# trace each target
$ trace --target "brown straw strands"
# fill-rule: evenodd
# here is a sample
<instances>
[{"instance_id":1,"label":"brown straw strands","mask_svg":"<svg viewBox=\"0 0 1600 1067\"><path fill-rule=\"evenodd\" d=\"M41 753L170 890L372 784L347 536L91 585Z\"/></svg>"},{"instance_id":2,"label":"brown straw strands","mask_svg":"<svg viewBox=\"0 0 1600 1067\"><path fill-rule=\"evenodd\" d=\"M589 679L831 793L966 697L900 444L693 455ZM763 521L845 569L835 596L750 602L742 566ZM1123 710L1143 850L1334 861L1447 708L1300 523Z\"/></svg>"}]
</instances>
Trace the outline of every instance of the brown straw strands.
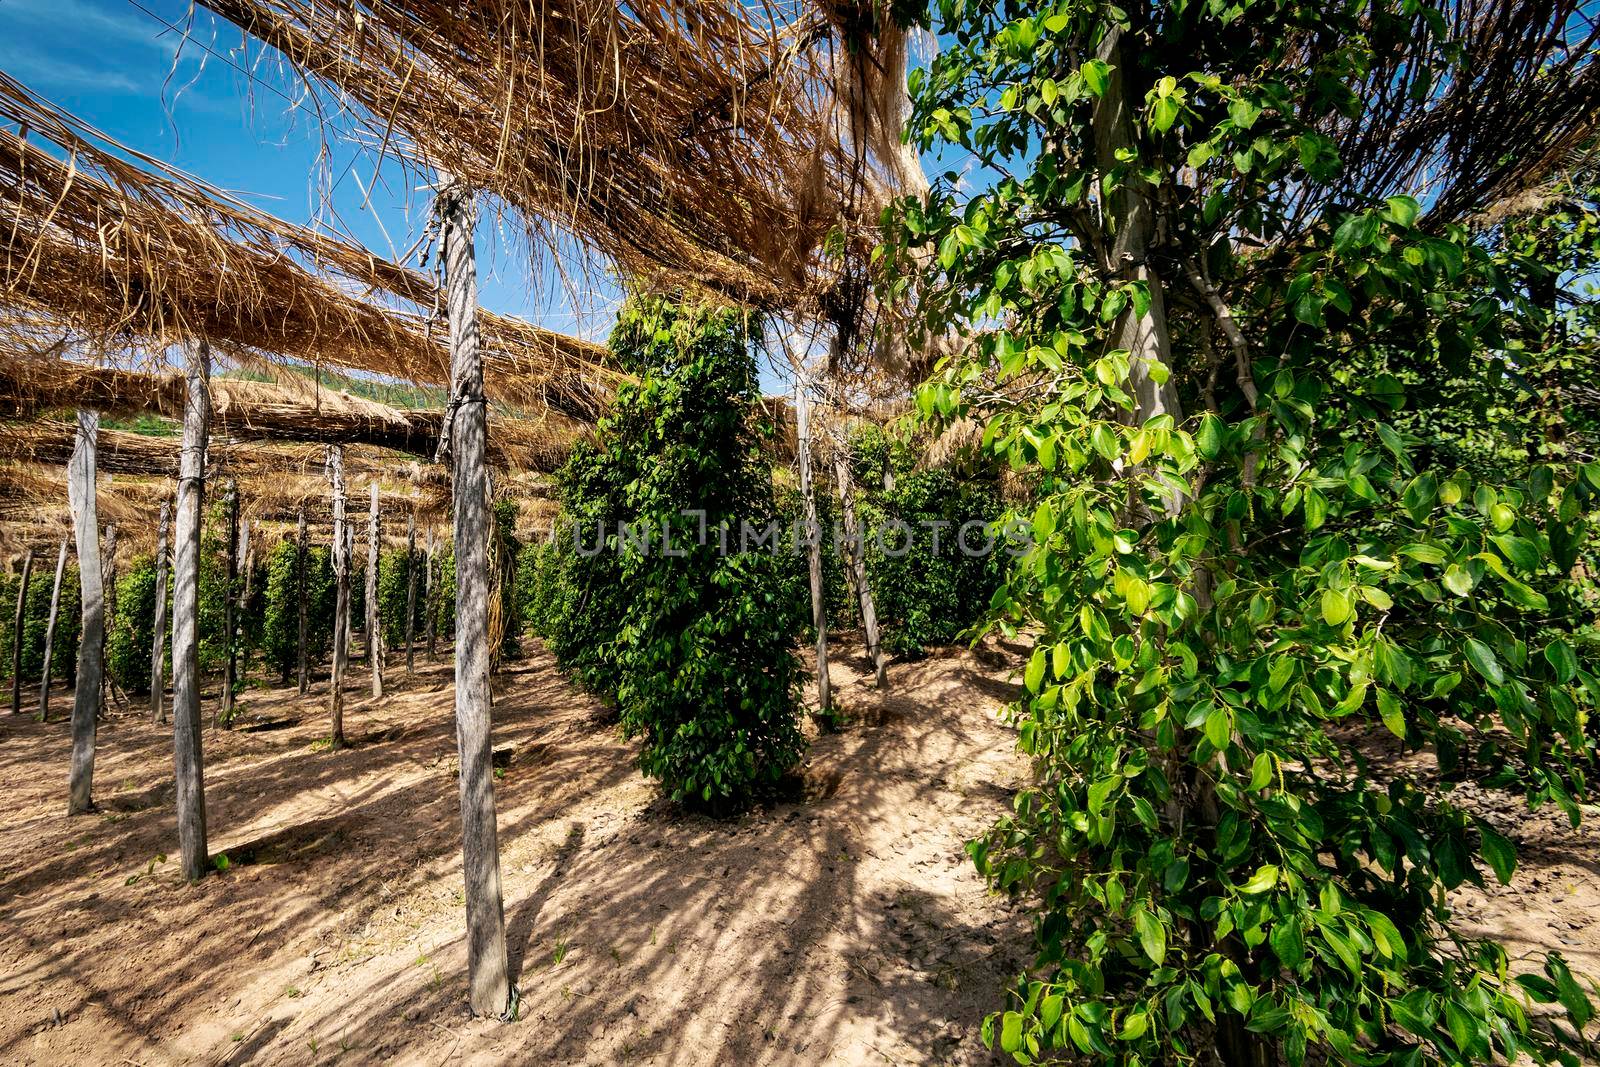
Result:
<instances>
[{"instance_id":1,"label":"brown straw strands","mask_svg":"<svg viewBox=\"0 0 1600 1067\"><path fill-rule=\"evenodd\" d=\"M881 61L835 67L831 45L848 25L852 44L877 32L871 5L661 0L625 6L605 0L479 0L466 4L419 0L313 3L308 0L202 0L205 6L282 52L292 63L366 108L372 143L439 168L519 209L534 239L557 247L556 232L569 234L606 255L630 274L660 285L705 290L757 307L815 310L842 274L838 255L824 255L824 238L836 226L844 233L843 257L864 258L888 190L900 184L908 161L897 134L884 136L882 118L903 110L877 101L903 96L903 81L876 77ZM891 67L903 71L903 37L891 34L885 54Z\"/></svg>"},{"instance_id":2,"label":"brown straw strands","mask_svg":"<svg viewBox=\"0 0 1600 1067\"><path fill-rule=\"evenodd\" d=\"M283 223L149 157L134 153L45 102L0 73L0 116L18 129L0 129L0 298L18 311L96 341L100 349L137 348L148 362L160 362L167 344L202 336L225 350L376 373L416 383L447 384L448 364L443 328L435 322L437 287L426 277L338 241ZM495 399L525 407L551 407L581 418L593 418L622 376L606 367L604 347L486 312L482 316L488 386ZM408 312L353 295L352 289L382 294L416 308ZM32 143L40 136L55 144L64 160Z\"/></svg>"}]
</instances>

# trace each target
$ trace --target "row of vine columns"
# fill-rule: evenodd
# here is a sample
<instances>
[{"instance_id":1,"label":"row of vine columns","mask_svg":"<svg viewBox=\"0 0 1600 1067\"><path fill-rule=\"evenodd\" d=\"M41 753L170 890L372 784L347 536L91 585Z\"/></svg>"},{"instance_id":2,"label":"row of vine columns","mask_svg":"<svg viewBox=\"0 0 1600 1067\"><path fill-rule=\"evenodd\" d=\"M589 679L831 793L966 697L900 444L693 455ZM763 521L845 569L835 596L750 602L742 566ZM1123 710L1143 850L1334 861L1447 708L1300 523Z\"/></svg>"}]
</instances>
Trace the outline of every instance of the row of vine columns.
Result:
<instances>
[{"instance_id":1,"label":"row of vine columns","mask_svg":"<svg viewBox=\"0 0 1600 1067\"><path fill-rule=\"evenodd\" d=\"M116 562L118 531L115 523L105 526L102 560L104 599L104 611L100 654L104 695L100 705L102 713L114 694L111 671L105 668L106 656L106 640L117 616L116 586L118 580Z\"/></svg>"},{"instance_id":2,"label":"row of vine columns","mask_svg":"<svg viewBox=\"0 0 1600 1067\"><path fill-rule=\"evenodd\" d=\"M816 642L817 679L819 713L825 715L831 710L832 703L828 656L828 640L825 595L822 568L821 537L811 464L810 406L804 379L797 372L795 388L795 400L797 423L797 457L807 545L810 586Z\"/></svg>"},{"instance_id":3,"label":"row of vine columns","mask_svg":"<svg viewBox=\"0 0 1600 1067\"><path fill-rule=\"evenodd\" d=\"M306 508L303 503L299 506L297 519L296 562L296 587L298 604L297 653L297 680L299 695L305 695L309 687L307 652L308 616L308 541Z\"/></svg>"},{"instance_id":4,"label":"row of vine columns","mask_svg":"<svg viewBox=\"0 0 1600 1067\"><path fill-rule=\"evenodd\" d=\"M69 542L69 538L63 538L59 548L45 634L44 651L44 661L42 665L38 717L40 721L48 721L50 688L52 680L53 645L59 611L60 597Z\"/></svg>"},{"instance_id":5,"label":"row of vine columns","mask_svg":"<svg viewBox=\"0 0 1600 1067\"><path fill-rule=\"evenodd\" d=\"M21 710L21 679L22 633L27 595L31 574L34 553L32 547L27 547L25 554L20 578L13 630L11 714L19 714Z\"/></svg>"},{"instance_id":6,"label":"row of vine columns","mask_svg":"<svg viewBox=\"0 0 1600 1067\"><path fill-rule=\"evenodd\" d=\"M368 555L365 589L366 644L371 674L372 697L377 700L383 696L384 653L379 618L378 595L379 549L381 533L380 524L379 485L375 479L370 484Z\"/></svg>"},{"instance_id":7,"label":"row of vine columns","mask_svg":"<svg viewBox=\"0 0 1600 1067\"><path fill-rule=\"evenodd\" d=\"M407 579L406 617L404 631L406 670L408 678L414 673L414 619L416 603L416 571L415 518L414 514L408 514L407 521L406 571Z\"/></svg>"},{"instance_id":8,"label":"row of vine columns","mask_svg":"<svg viewBox=\"0 0 1600 1067\"><path fill-rule=\"evenodd\" d=\"M239 503L237 483L230 478L225 491L225 505L227 525L225 543L225 581L223 601L223 633L226 651L226 656L216 723L224 728L232 726L237 675L236 644L236 585L239 560Z\"/></svg>"},{"instance_id":9,"label":"row of vine columns","mask_svg":"<svg viewBox=\"0 0 1600 1067\"><path fill-rule=\"evenodd\" d=\"M436 612L434 570L435 558L435 532L430 525L427 543L424 601L425 605L425 627L427 654L430 661L437 661L436 639Z\"/></svg>"},{"instance_id":10,"label":"row of vine columns","mask_svg":"<svg viewBox=\"0 0 1600 1067\"><path fill-rule=\"evenodd\" d=\"M327 467L332 493L333 526L332 557L336 591L330 692L331 710L331 742L334 748L342 748L345 742L343 728L343 681L347 662L350 633L349 617L350 603L350 564L351 548L350 533L347 521L342 445L331 445L327 454Z\"/></svg>"},{"instance_id":11,"label":"row of vine columns","mask_svg":"<svg viewBox=\"0 0 1600 1067\"><path fill-rule=\"evenodd\" d=\"M104 591L96 500L97 453L99 412L78 410L73 454L68 466L68 495L79 564L82 627L79 641L71 727L71 750L68 815L84 814L93 810L92 791L97 723L100 713L103 688Z\"/></svg>"},{"instance_id":12,"label":"row of vine columns","mask_svg":"<svg viewBox=\"0 0 1600 1067\"><path fill-rule=\"evenodd\" d=\"M841 438L832 450L836 487L841 503L841 515L844 527L845 561L850 572L861 612L869 657L875 666L875 686L881 690L887 683L886 660L881 647L874 600L866 574L864 561L865 535L858 522L855 508L853 480L847 442Z\"/></svg>"},{"instance_id":13,"label":"row of vine columns","mask_svg":"<svg viewBox=\"0 0 1600 1067\"><path fill-rule=\"evenodd\" d=\"M478 320L472 195L464 186L442 174L437 206L440 220L451 351L452 415L448 421L457 588L455 709L458 752L470 999L473 1014L509 1017L515 1006L510 982L498 848L491 740L488 543L490 517L486 475L487 424Z\"/></svg>"},{"instance_id":14,"label":"row of vine columns","mask_svg":"<svg viewBox=\"0 0 1600 1067\"><path fill-rule=\"evenodd\" d=\"M174 538L173 699L175 786L181 867L185 877L192 882L204 877L208 861L200 709L200 681L198 651L198 582L206 458L211 410L209 390L210 348L203 340L186 343L187 376Z\"/></svg>"},{"instance_id":15,"label":"row of vine columns","mask_svg":"<svg viewBox=\"0 0 1600 1067\"><path fill-rule=\"evenodd\" d=\"M168 553L168 535L171 518L171 506L164 498L160 505L155 563L155 605L151 668L150 705L152 722L159 725L166 720L163 704L167 601Z\"/></svg>"}]
</instances>

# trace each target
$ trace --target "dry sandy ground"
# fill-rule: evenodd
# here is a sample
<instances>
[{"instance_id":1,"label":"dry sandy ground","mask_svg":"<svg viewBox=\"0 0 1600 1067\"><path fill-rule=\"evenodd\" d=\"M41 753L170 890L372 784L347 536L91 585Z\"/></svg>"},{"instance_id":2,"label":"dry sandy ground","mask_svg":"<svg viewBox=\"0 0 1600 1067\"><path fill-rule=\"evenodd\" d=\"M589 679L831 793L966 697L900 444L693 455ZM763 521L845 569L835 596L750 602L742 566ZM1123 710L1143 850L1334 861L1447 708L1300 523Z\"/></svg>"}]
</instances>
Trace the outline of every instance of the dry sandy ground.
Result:
<instances>
[{"instance_id":1,"label":"dry sandy ground","mask_svg":"<svg viewBox=\"0 0 1600 1067\"><path fill-rule=\"evenodd\" d=\"M302 701L290 691L255 691L243 697L245 726L205 734L211 851L229 856L228 870L189 888L161 854L175 851L170 733L128 714L101 726L95 792L102 814L65 819L67 726L0 717L0 1063L34 1064L357 1063L643 1063L666 1064L991 1062L977 1030L1027 956L1028 930L1023 914L984 892L961 847L1002 810L1026 773L995 713L1010 696L1015 654L993 648L893 666L889 696L862 685L859 660L835 666L855 726L813 741L801 796L726 822L681 814L662 803L594 702L567 684L541 649L496 681L496 746L512 752L497 789L509 946L522 1001L521 1021L507 1025L467 1018L449 666L427 665L408 683L394 665L385 701L353 700L346 722L355 747L335 754L313 745L326 732L325 683Z\"/></svg>"},{"instance_id":2,"label":"dry sandy ground","mask_svg":"<svg viewBox=\"0 0 1600 1067\"><path fill-rule=\"evenodd\" d=\"M355 748L333 754L314 744L325 731L325 684L301 701L290 691L256 691L244 697L245 726L206 734L211 850L229 856L229 869L189 888L174 871L170 730L118 715L101 727L95 816L65 819L67 727L0 717L0 1064L584 1063L723 1064L992 1063L977 1028L1028 956L1024 915L985 892L963 855L962 843L994 819L1027 774L995 712L1011 695L1018 650L990 646L893 666L887 697L862 684L862 661L846 657L834 674L857 725L813 741L801 796L726 822L680 814L661 802L593 701L567 685L541 649L497 680L496 746L510 754L497 788L509 943L523 1009L512 1025L467 1018L449 666L429 663L410 682L392 665L386 701L354 700L347 719ZM1468 789L1466 799L1523 847L1514 887L1458 896L1469 929L1501 937L1520 958L1560 947L1578 968L1600 974L1600 817L1573 832L1558 813L1526 814L1515 799Z\"/></svg>"}]
</instances>

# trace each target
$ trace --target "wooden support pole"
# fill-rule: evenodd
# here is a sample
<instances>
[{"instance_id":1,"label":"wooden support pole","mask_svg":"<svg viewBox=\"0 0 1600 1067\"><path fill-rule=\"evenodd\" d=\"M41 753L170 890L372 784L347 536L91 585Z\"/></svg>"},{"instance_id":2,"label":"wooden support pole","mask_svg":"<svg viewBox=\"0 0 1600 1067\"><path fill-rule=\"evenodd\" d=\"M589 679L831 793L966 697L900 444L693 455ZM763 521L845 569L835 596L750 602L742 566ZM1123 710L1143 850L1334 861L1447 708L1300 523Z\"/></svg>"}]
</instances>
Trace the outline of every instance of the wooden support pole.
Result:
<instances>
[{"instance_id":1,"label":"wooden support pole","mask_svg":"<svg viewBox=\"0 0 1600 1067\"><path fill-rule=\"evenodd\" d=\"M331 707L331 744L336 749L344 747L343 715L344 705L343 682L347 661L350 632L350 572L351 540L345 512L346 508L342 445L333 445L328 448L327 468L332 489L333 535L332 552L336 594L330 691Z\"/></svg>"},{"instance_id":2,"label":"wooden support pole","mask_svg":"<svg viewBox=\"0 0 1600 1067\"><path fill-rule=\"evenodd\" d=\"M307 519L305 505L301 504L298 510L297 524L296 585L298 604L297 657L298 694L303 695L308 691L309 685L307 641L308 637L308 602L309 598L308 567L309 552L307 536Z\"/></svg>"},{"instance_id":3,"label":"wooden support pole","mask_svg":"<svg viewBox=\"0 0 1600 1067\"><path fill-rule=\"evenodd\" d=\"M25 610L34 554L33 550L30 546L25 552L19 585L12 637L12 680L11 711L13 715L21 713L21 677L22 649L24 633Z\"/></svg>"},{"instance_id":4,"label":"wooden support pole","mask_svg":"<svg viewBox=\"0 0 1600 1067\"><path fill-rule=\"evenodd\" d=\"M372 481L370 485L368 561L365 588L366 644L371 673L372 697L379 700L383 695L384 652L380 620L378 594L381 537L378 482Z\"/></svg>"},{"instance_id":5,"label":"wooden support pole","mask_svg":"<svg viewBox=\"0 0 1600 1067\"><path fill-rule=\"evenodd\" d=\"M63 537L59 550L45 635L44 656L41 672L38 719L42 722L48 722L50 686L52 679L53 642L58 618L60 598L69 540Z\"/></svg>"},{"instance_id":6,"label":"wooden support pole","mask_svg":"<svg viewBox=\"0 0 1600 1067\"><path fill-rule=\"evenodd\" d=\"M68 815L84 814L93 811L92 790L97 724L102 708L103 685L105 608L99 525L96 504L96 458L99 423L99 412L79 410L73 455L68 468L68 493L79 565L81 622L71 726L72 749L70 772Z\"/></svg>"},{"instance_id":7,"label":"wooden support pole","mask_svg":"<svg viewBox=\"0 0 1600 1067\"><path fill-rule=\"evenodd\" d=\"M208 866L207 836L202 745L198 617L198 593L205 473L211 413L209 346L203 340L186 343L187 360L183 440L181 448L173 550L174 596L172 647L175 789L181 870L191 883L204 877Z\"/></svg>"},{"instance_id":8,"label":"wooden support pole","mask_svg":"<svg viewBox=\"0 0 1600 1067\"><path fill-rule=\"evenodd\" d=\"M829 672L826 606L822 566L822 543L811 463L810 402L805 389L805 382L797 377L795 388L795 403L797 418L797 457L804 514L813 620L816 633L816 652L818 696L818 715L826 716L832 709L831 682Z\"/></svg>"},{"instance_id":9,"label":"wooden support pole","mask_svg":"<svg viewBox=\"0 0 1600 1067\"><path fill-rule=\"evenodd\" d=\"M163 499L160 506L155 564L156 572L150 691L150 705L152 722L156 724L164 723L165 715L163 703L165 646L167 618L168 535L171 518L171 505Z\"/></svg>"},{"instance_id":10,"label":"wooden support pole","mask_svg":"<svg viewBox=\"0 0 1600 1067\"><path fill-rule=\"evenodd\" d=\"M249 519L242 519L240 525L239 557L243 574L241 591L236 612L235 635L240 658L238 681L242 684L248 677L250 667L249 658L249 648L244 638L246 613L248 609L252 592L254 567L254 553Z\"/></svg>"},{"instance_id":11,"label":"wooden support pole","mask_svg":"<svg viewBox=\"0 0 1600 1067\"><path fill-rule=\"evenodd\" d=\"M452 469L453 525L457 584L455 712L459 758L470 1004L473 1014L510 1018L516 999L510 982L498 847L492 757L489 627L490 576L488 554L491 519L486 476L487 418L478 322L472 195L464 186L445 177L438 197L451 351L452 417L447 418Z\"/></svg>"},{"instance_id":12,"label":"wooden support pole","mask_svg":"<svg viewBox=\"0 0 1600 1067\"><path fill-rule=\"evenodd\" d=\"M436 637L437 633L437 606L435 596L435 529L430 525L428 532L425 566L425 627L427 654L430 661L437 661Z\"/></svg>"},{"instance_id":13,"label":"wooden support pole","mask_svg":"<svg viewBox=\"0 0 1600 1067\"><path fill-rule=\"evenodd\" d=\"M861 612L869 657L875 668L875 686L880 689L887 685L886 660L881 647L874 602L865 569L865 547L864 534L857 520L854 503L854 488L848 452L841 441L832 451L836 486L840 498L845 542L845 563L852 576Z\"/></svg>"},{"instance_id":14,"label":"wooden support pole","mask_svg":"<svg viewBox=\"0 0 1600 1067\"><path fill-rule=\"evenodd\" d=\"M112 523L105 527L101 557L104 577L104 624L102 628L101 657L104 694L101 701L101 713L104 713L114 692L114 683L106 659L106 646L110 631L115 623L117 611L116 587L117 583L117 570L116 559L118 532L116 524Z\"/></svg>"},{"instance_id":15,"label":"wooden support pole","mask_svg":"<svg viewBox=\"0 0 1600 1067\"><path fill-rule=\"evenodd\" d=\"M407 521L406 571L407 581L407 590L405 628L406 671L408 678L414 673L414 622L417 586L416 577L415 515L408 514Z\"/></svg>"},{"instance_id":16,"label":"wooden support pole","mask_svg":"<svg viewBox=\"0 0 1600 1067\"><path fill-rule=\"evenodd\" d=\"M239 524L239 506L237 482L230 478L225 489L225 506L227 525L225 541L225 581L223 601L223 632L226 654L219 704L215 721L218 726L230 729L234 713L235 693L237 675L236 627Z\"/></svg>"}]
</instances>

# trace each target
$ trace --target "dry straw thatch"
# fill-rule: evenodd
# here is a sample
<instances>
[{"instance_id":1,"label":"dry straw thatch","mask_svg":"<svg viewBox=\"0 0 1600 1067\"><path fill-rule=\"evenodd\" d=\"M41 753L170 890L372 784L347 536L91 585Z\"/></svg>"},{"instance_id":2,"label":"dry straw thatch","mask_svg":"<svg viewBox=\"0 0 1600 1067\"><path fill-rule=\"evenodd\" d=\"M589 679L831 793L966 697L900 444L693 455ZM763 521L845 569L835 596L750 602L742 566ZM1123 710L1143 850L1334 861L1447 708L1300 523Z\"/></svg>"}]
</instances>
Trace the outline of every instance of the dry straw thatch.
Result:
<instances>
[{"instance_id":1,"label":"dry straw thatch","mask_svg":"<svg viewBox=\"0 0 1600 1067\"><path fill-rule=\"evenodd\" d=\"M900 143L905 39L900 31L878 22L874 3L672 0L626 6L605 0L482 0L469 4L422 0L314 3L309 0L201 0L205 6L283 53L293 64L364 107L372 143L443 170L517 208L535 239L555 246L557 233L567 233L604 254L630 274L658 285L709 291L751 306L838 315L829 302L863 299L838 285L873 242L878 211L894 189L916 190L921 170ZM825 237L836 227L845 240L824 255Z\"/></svg>"},{"instance_id":2,"label":"dry straw thatch","mask_svg":"<svg viewBox=\"0 0 1600 1067\"><path fill-rule=\"evenodd\" d=\"M17 129L0 128L0 300L31 319L41 340L57 329L60 337L86 339L103 352L130 347L147 362L161 362L168 344L200 336L243 359L263 356L380 374L409 382L442 385L449 381L444 331L434 320L441 303L432 280L355 247L278 220L148 156L133 153L0 74L0 115ZM488 387L496 399L523 407L549 407L591 420L622 376L607 367L604 347L484 311L482 317ZM55 145L61 158L33 143L41 137ZM372 295L381 294L397 307L378 304Z\"/></svg>"}]
</instances>

